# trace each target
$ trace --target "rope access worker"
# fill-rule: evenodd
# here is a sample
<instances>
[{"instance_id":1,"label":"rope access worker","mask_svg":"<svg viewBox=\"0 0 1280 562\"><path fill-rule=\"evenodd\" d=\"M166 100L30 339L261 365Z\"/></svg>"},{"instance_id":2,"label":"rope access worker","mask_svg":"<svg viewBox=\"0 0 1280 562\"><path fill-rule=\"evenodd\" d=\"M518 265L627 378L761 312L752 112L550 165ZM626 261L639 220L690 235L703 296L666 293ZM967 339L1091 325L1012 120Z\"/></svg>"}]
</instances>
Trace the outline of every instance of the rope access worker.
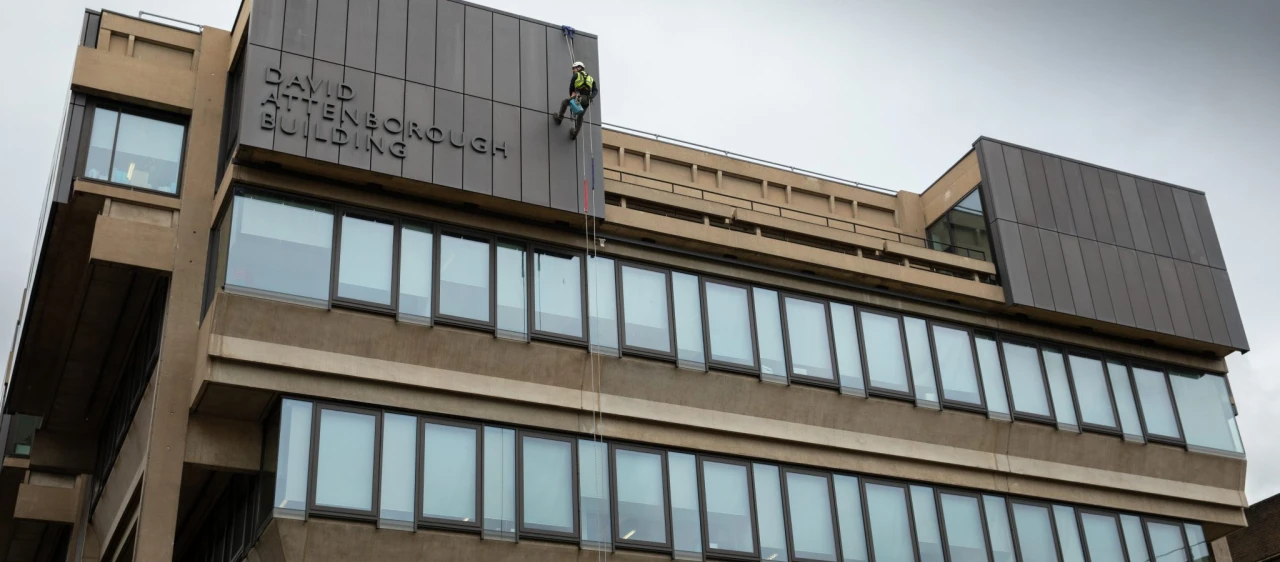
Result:
<instances>
[{"instance_id":1,"label":"rope access worker","mask_svg":"<svg viewBox=\"0 0 1280 562\"><path fill-rule=\"evenodd\" d=\"M583 118L592 101L598 96L599 90L595 79L587 73L585 65L581 61L572 63L573 74L570 84L570 95L561 104L559 112L554 119L557 125L561 125L565 111L570 107L571 100L577 100L583 111L575 115L575 125L571 133L571 138L575 139L581 129Z\"/></svg>"}]
</instances>

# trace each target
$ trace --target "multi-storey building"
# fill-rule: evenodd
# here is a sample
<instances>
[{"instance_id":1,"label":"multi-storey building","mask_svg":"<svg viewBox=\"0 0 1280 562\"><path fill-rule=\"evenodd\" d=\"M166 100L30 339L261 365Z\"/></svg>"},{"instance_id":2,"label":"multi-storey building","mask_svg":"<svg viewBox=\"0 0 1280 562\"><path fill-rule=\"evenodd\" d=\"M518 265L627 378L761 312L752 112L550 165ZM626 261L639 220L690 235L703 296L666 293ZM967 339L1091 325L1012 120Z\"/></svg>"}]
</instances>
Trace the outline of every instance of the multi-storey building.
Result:
<instances>
[{"instance_id":1,"label":"multi-storey building","mask_svg":"<svg viewBox=\"0 0 1280 562\"><path fill-rule=\"evenodd\" d=\"M581 59L602 79L595 36L453 0L258 0L244 3L231 30L188 30L108 12L86 12L40 236L9 370L0 492L0 545L6 560L330 561L641 559L976 562L1228 560L1222 536L1243 526L1245 462L1223 357L1248 347L1205 195L1200 192L983 137L922 192L893 192L601 124L598 99L577 142L551 117L567 90L570 60Z\"/></svg>"}]
</instances>

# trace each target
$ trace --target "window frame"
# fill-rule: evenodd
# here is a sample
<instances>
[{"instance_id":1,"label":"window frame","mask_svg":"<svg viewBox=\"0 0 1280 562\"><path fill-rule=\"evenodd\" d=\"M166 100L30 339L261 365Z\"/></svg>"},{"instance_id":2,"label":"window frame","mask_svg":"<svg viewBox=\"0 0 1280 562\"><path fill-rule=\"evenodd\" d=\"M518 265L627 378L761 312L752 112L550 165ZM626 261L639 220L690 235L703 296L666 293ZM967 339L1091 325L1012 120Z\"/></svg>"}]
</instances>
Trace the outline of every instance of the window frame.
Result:
<instances>
[{"instance_id":1,"label":"window frame","mask_svg":"<svg viewBox=\"0 0 1280 562\"><path fill-rule=\"evenodd\" d=\"M590 331L590 316L588 295L589 285L587 262L589 257L585 251L573 250L560 246L535 242L526 242L525 247L528 274L526 281L527 332L530 338L579 346L589 345ZM537 329L536 318L537 312L534 298L536 287L536 255L540 253L562 256L567 255L579 258L579 297L581 309L581 338ZM494 273L496 277L496 263Z\"/></svg>"},{"instance_id":2,"label":"window frame","mask_svg":"<svg viewBox=\"0 0 1280 562\"><path fill-rule=\"evenodd\" d=\"M311 436L311 448L309 452L310 467L308 472L307 517L313 514L356 519L377 523L380 510L382 432L382 410L356 407L331 402L311 401L313 405ZM319 471L319 450L322 412L326 410L374 416L374 442L371 484L371 509L367 511L339 507L319 506L316 502Z\"/></svg>"},{"instance_id":3,"label":"window frame","mask_svg":"<svg viewBox=\"0 0 1280 562\"><path fill-rule=\"evenodd\" d=\"M1057 562L1063 562L1062 550L1056 522L1056 517L1052 503L1033 500L1020 497L1006 496L1005 501L1010 523L1012 537L1016 555L1020 560L1023 558L1018 530L1018 525L1014 511L1013 506L1017 504L1046 509L1048 517L1048 522L1052 535L1054 548Z\"/></svg>"},{"instance_id":4,"label":"window frame","mask_svg":"<svg viewBox=\"0 0 1280 562\"><path fill-rule=\"evenodd\" d=\"M965 497L975 500L978 506L979 516L986 556L988 562L993 562L995 559L987 522L985 502L981 493L945 487L934 486L934 500L937 507L937 514L944 554L947 560L951 559L951 547L946 526L945 507L941 500L942 495L948 495L960 497ZM1006 501L1007 506L1008 497L1003 495Z\"/></svg>"},{"instance_id":5,"label":"window frame","mask_svg":"<svg viewBox=\"0 0 1280 562\"><path fill-rule=\"evenodd\" d=\"M619 330L619 349L621 354L662 360L677 361L678 352L675 333L672 277L670 269L655 266L644 263L614 258L616 270L617 295ZM667 312L667 324L669 353L628 345L627 340L625 294L625 280L623 274L624 267L648 271L663 274L665 281Z\"/></svg>"},{"instance_id":6,"label":"window frame","mask_svg":"<svg viewBox=\"0 0 1280 562\"><path fill-rule=\"evenodd\" d=\"M432 276L432 321L450 325L489 331L496 333L497 288L496 257L498 241L498 236L469 229L445 225L434 225ZM488 261L488 321L481 321L445 314L440 311L442 274L441 266L443 239L446 235L474 241L485 241L489 244Z\"/></svg>"},{"instance_id":7,"label":"window frame","mask_svg":"<svg viewBox=\"0 0 1280 562\"><path fill-rule=\"evenodd\" d=\"M1057 428L1056 410L1041 346L1038 342L1032 339L1009 335L997 332L996 337L1000 357L1001 367L1005 380L1006 392L1008 393L1010 414L1014 421L1026 421L1048 425ZM1047 416L1018 410L1014 396L1005 349L1006 342L1013 345L1018 345L1033 348L1041 376L1041 382L1049 412Z\"/></svg>"},{"instance_id":8,"label":"window frame","mask_svg":"<svg viewBox=\"0 0 1280 562\"><path fill-rule=\"evenodd\" d=\"M871 484L902 489L906 506L906 517L909 527L909 540L913 555L912 560L920 562L920 551L917 532L915 525L914 509L910 491L910 480L901 482L874 477L860 477L859 481L864 523L866 535L866 541L869 560L876 561L876 555L873 534L871 527L871 518L869 499L867 493L867 486ZM943 556L947 556L945 548Z\"/></svg>"},{"instance_id":9,"label":"window frame","mask_svg":"<svg viewBox=\"0 0 1280 562\"><path fill-rule=\"evenodd\" d=\"M1076 413L1077 423L1081 430L1124 438L1123 427L1118 407L1114 388L1111 382L1107 362L1107 355L1071 346L1064 346L1062 350L1069 384ZM1086 422L1083 417L1083 411L1076 385L1076 377L1070 360L1073 355L1085 359L1093 360L1099 362L1103 379L1105 384L1114 421L1116 427L1110 427Z\"/></svg>"},{"instance_id":10,"label":"window frame","mask_svg":"<svg viewBox=\"0 0 1280 562\"><path fill-rule=\"evenodd\" d=\"M674 550L674 542L671 515L671 505L670 482L667 451L660 448L621 443L608 443L609 467L609 483L611 495L609 499L613 546L625 549L669 553ZM665 542L661 543L622 538L620 529L618 482L617 477L618 465L617 454L619 450L645 454L657 454L660 460L664 504L662 511L665 529Z\"/></svg>"},{"instance_id":11,"label":"window frame","mask_svg":"<svg viewBox=\"0 0 1280 562\"><path fill-rule=\"evenodd\" d=\"M401 237L401 220L397 216L345 205L337 205L334 212L333 243L331 248L330 303L341 307L383 313L397 314L399 305L399 285ZM380 223L389 222L393 232L392 238L390 304L385 305L348 297L340 297L338 292L340 283L341 265L340 261L343 237L342 223L344 218L349 215L357 219Z\"/></svg>"},{"instance_id":12,"label":"window frame","mask_svg":"<svg viewBox=\"0 0 1280 562\"><path fill-rule=\"evenodd\" d=\"M698 488L702 531L703 551L704 558L723 558L748 561L759 560L760 540L756 509L754 481L751 461L713 455L695 454L697 465ZM707 498L703 466L705 462L739 466L744 469L747 492L747 503L749 514L749 523L752 535L752 553L714 548L710 546L709 526Z\"/></svg>"},{"instance_id":13,"label":"window frame","mask_svg":"<svg viewBox=\"0 0 1280 562\"><path fill-rule=\"evenodd\" d=\"M1139 360L1125 359L1124 363L1128 372L1131 387L1135 400L1143 433L1147 442L1186 448L1185 434L1176 403L1167 368L1154 363ZM1143 402L1139 388L1136 383L1136 374L1134 370L1138 368L1161 373L1165 383L1164 387L1179 435L1177 439L1173 439L1167 436L1153 434L1149 431Z\"/></svg>"},{"instance_id":14,"label":"window frame","mask_svg":"<svg viewBox=\"0 0 1280 562\"><path fill-rule=\"evenodd\" d=\"M1090 554L1087 528L1083 525L1083 517L1085 514L1110 518L1114 521L1116 532L1119 538L1124 562L1130 562L1128 554L1128 548L1127 541L1125 537L1119 512L1109 512L1085 507L1073 506L1076 515L1077 525L1081 538L1082 546L1086 560L1092 560L1091 553Z\"/></svg>"},{"instance_id":15,"label":"window frame","mask_svg":"<svg viewBox=\"0 0 1280 562\"><path fill-rule=\"evenodd\" d=\"M906 401L914 404L916 400L914 380L907 341L905 325L901 314L878 309L859 306L854 306L858 335L858 343L861 357L864 385L867 395ZM905 374L908 390L903 392L876 386L872 384L872 379L869 367L869 358L865 341L866 337L866 330L863 324L863 313L873 314L893 318L897 321L900 344Z\"/></svg>"},{"instance_id":16,"label":"window frame","mask_svg":"<svg viewBox=\"0 0 1280 562\"><path fill-rule=\"evenodd\" d=\"M793 527L791 517L791 502L787 480L787 475L790 473L821 478L826 481L834 551L834 559L838 562L843 560L839 519L832 471L819 471L796 467L789 465L780 465L780 481L783 503L783 518L789 559L793 562L826 562L820 559L803 558L798 556L796 552Z\"/></svg>"},{"instance_id":17,"label":"window frame","mask_svg":"<svg viewBox=\"0 0 1280 562\"><path fill-rule=\"evenodd\" d=\"M981 365L979 361L974 330L969 327L925 318L933 364L939 392L940 402L943 409L963 410L986 415L988 411L987 401L982 376ZM973 367L975 382L978 389L979 400L978 404L947 398L947 392L943 382L943 376L934 331L934 326L963 332L967 335Z\"/></svg>"},{"instance_id":18,"label":"window frame","mask_svg":"<svg viewBox=\"0 0 1280 562\"><path fill-rule=\"evenodd\" d=\"M835 351L835 343L830 311L830 300L818 298L792 292L778 291L780 314L782 326L784 356L787 371L786 375L789 381L817 387L838 389L840 387L838 361ZM808 375L798 375L794 373L794 362L792 356L790 336L789 319L787 311L787 299L793 299L817 304L822 307L826 335L828 342L828 358L832 375L832 379L825 379ZM752 320L754 324L754 314Z\"/></svg>"},{"instance_id":19,"label":"window frame","mask_svg":"<svg viewBox=\"0 0 1280 562\"><path fill-rule=\"evenodd\" d=\"M480 533L483 529L484 509L484 428L483 424L430 416L420 416L417 417L417 448L416 457L418 486L414 502L415 510L415 525L420 528L439 528ZM432 424L464 428L476 431L475 522L467 523L426 516L422 513L424 509L423 494L426 489L424 456L428 453L425 448L426 424Z\"/></svg>"},{"instance_id":20,"label":"window frame","mask_svg":"<svg viewBox=\"0 0 1280 562\"><path fill-rule=\"evenodd\" d=\"M751 285L722 279L700 276L699 284L703 321L703 332L707 363L707 368L754 376L758 376L760 372L759 345L757 332L755 324L755 311ZM740 364L724 362L713 359L713 353L710 341L710 319L711 311L708 305L706 286L710 283L743 290L747 308L748 325L752 349L752 366L745 366Z\"/></svg>"},{"instance_id":21,"label":"window frame","mask_svg":"<svg viewBox=\"0 0 1280 562\"><path fill-rule=\"evenodd\" d=\"M516 514L516 536L559 542L579 543L581 534L580 517L580 500L577 438L554 433L521 429L516 429ZM570 459L569 466L571 487L570 491L571 505L571 518L573 531L569 533L525 528L524 495L524 441L525 437L564 442L570 445ZM611 490L615 495L617 490Z\"/></svg>"},{"instance_id":22,"label":"window frame","mask_svg":"<svg viewBox=\"0 0 1280 562\"><path fill-rule=\"evenodd\" d=\"M1144 515L1138 515L1141 522L1147 549L1148 556L1152 562L1156 560L1154 544L1149 526L1152 523L1172 526L1177 528L1182 538L1184 555L1187 561L1193 560L1189 544L1190 542L1183 523L1173 520L1160 517L1151 517Z\"/></svg>"},{"instance_id":23,"label":"window frame","mask_svg":"<svg viewBox=\"0 0 1280 562\"><path fill-rule=\"evenodd\" d=\"M250 198L255 194L263 195L272 198L321 207L327 209L333 219L338 216L341 204L307 195L269 188L263 188L246 184L236 183L231 186L223 204L224 220L229 218L230 222L226 222L228 240L221 277L217 282L223 292L328 310L332 308L332 298L321 299L235 284L227 281L230 257L230 236L234 231L236 216L235 199L242 196ZM338 241L337 234L331 225L330 242L329 286L331 287L337 271L332 260L332 253Z\"/></svg>"},{"instance_id":24,"label":"window frame","mask_svg":"<svg viewBox=\"0 0 1280 562\"><path fill-rule=\"evenodd\" d=\"M85 113L87 117L82 125L79 135L74 177L77 179L110 185L118 188L180 199L185 175L186 153L190 131L190 120L182 116L140 106L108 100L103 98L89 97L85 104ZM115 182L110 180L118 142L119 118L120 114L127 114L142 118L175 124L184 128L178 163L178 172L175 181L175 192L172 193ZM110 159L108 163L107 180L86 177L84 168L87 163L89 145L96 117L96 111L98 107L117 112L117 120L114 128Z\"/></svg>"}]
</instances>

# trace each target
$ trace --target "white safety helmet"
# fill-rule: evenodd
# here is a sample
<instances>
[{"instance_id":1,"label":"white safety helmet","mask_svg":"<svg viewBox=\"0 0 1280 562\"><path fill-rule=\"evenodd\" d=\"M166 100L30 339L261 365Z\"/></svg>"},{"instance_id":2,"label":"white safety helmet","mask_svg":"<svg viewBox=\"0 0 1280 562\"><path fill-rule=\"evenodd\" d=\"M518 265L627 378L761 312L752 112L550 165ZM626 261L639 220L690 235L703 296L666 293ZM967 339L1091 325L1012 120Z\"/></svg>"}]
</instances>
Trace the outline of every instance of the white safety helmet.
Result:
<instances>
[{"instance_id":1,"label":"white safety helmet","mask_svg":"<svg viewBox=\"0 0 1280 562\"><path fill-rule=\"evenodd\" d=\"M586 68L584 63L580 61L577 61L572 64L573 68L576 68L581 67L584 69Z\"/></svg>"}]
</instances>

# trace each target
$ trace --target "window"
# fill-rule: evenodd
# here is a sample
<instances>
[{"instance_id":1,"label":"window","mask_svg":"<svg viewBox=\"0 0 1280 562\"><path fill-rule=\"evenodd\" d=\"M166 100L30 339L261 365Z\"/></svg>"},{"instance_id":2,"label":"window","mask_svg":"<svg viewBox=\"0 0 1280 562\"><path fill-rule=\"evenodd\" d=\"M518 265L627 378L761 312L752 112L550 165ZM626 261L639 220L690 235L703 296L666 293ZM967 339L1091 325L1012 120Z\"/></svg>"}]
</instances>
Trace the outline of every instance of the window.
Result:
<instances>
[{"instance_id":1,"label":"window","mask_svg":"<svg viewBox=\"0 0 1280 562\"><path fill-rule=\"evenodd\" d=\"M1011 420L1007 393L1003 376L999 349L993 336L977 333L974 338L984 391L984 395L989 418L1007 420Z\"/></svg>"},{"instance_id":2,"label":"window","mask_svg":"<svg viewBox=\"0 0 1280 562\"><path fill-rule=\"evenodd\" d=\"M612 259L592 256L588 261L588 276L589 280L588 307L590 314L590 336L591 346L598 352L613 355L618 353L619 343L617 311L616 274L615 264Z\"/></svg>"},{"instance_id":3,"label":"window","mask_svg":"<svg viewBox=\"0 0 1280 562\"><path fill-rule=\"evenodd\" d=\"M914 521L921 562L944 562L945 558L939 526L937 509L932 488L921 486L911 485L910 490Z\"/></svg>"},{"instance_id":4,"label":"window","mask_svg":"<svg viewBox=\"0 0 1280 562\"><path fill-rule=\"evenodd\" d=\"M906 350L899 318L859 308L859 331L863 338L867 373L870 391L879 391L892 395L909 398L913 395L905 360Z\"/></svg>"},{"instance_id":5,"label":"window","mask_svg":"<svg viewBox=\"0 0 1280 562\"><path fill-rule=\"evenodd\" d=\"M396 226L394 220L351 214L344 212L340 222L337 285L334 293L335 299L369 304L380 307L391 307L393 291L393 258L395 251L395 236Z\"/></svg>"},{"instance_id":6,"label":"window","mask_svg":"<svg viewBox=\"0 0 1280 562\"><path fill-rule=\"evenodd\" d=\"M833 509L831 480L826 474L788 469L783 471L787 500L787 515L792 541L791 558L799 561L838 562L835 529L835 513Z\"/></svg>"},{"instance_id":7,"label":"window","mask_svg":"<svg viewBox=\"0 0 1280 562\"><path fill-rule=\"evenodd\" d=\"M836 474L833 479L840 535L842 559L846 562L865 562L869 561L863 519L861 497L858 478Z\"/></svg>"},{"instance_id":8,"label":"window","mask_svg":"<svg viewBox=\"0 0 1280 562\"><path fill-rule=\"evenodd\" d=\"M666 466L665 451L619 446L613 447L614 457L614 482L616 487L617 501L615 509L617 516L615 540L620 544L665 548L670 548L666 491Z\"/></svg>"},{"instance_id":9,"label":"window","mask_svg":"<svg viewBox=\"0 0 1280 562\"><path fill-rule=\"evenodd\" d=\"M757 520L760 536L760 557L766 560L786 560L788 551L781 490L778 467L755 463L753 467L753 472Z\"/></svg>"},{"instance_id":10,"label":"window","mask_svg":"<svg viewBox=\"0 0 1280 562\"><path fill-rule=\"evenodd\" d=\"M842 393L862 396L866 396L854 307L834 302L829 304L832 324L832 332L835 348L840 388Z\"/></svg>"},{"instance_id":11,"label":"window","mask_svg":"<svg viewBox=\"0 0 1280 562\"><path fill-rule=\"evenodd\" d=\"M477 490L478 469L482 461L478 441L480 428L469 424L438 421L423 422L423 437L422 456L423 476L421 517L428 522L463 528L479 528L478 513L483 509Z\"/></svg>"},{"instance_id":12,"label":"window","mask_svg":"<svg viewBox=\"0 0 1280 562\"><path fill-rule=\"evenodd\" d=\"M316 467L313 488L311 509L337 513L362 514L373 514L374 467L378 442L378 414L359 410L326 406L319 409L319 436L313 463Z\"/></svg>"},{"instance_id":13,"label":"window","mask_svg":"<svg viewBox=\"0 0 1280 562\"><path fill-rule=\"evenodd\" d=\"M1118 429L1117 418L1111 395L1111 389L1101 361L1097 359L1071 354L1069 358L1071 377L1080 411L1080 420L1082 424L1110 430Z\"/></svg>"},{"instance_id":14,"label":"window","mask_svg":"<svg viewBox=\"0 0 1280 562\"><path fill-rule=\"evenodd\" d=\"M483 529L486 537L514 539L516 528L516 453L515 430L485 426L484 431L484 486Z\"/></svg>"},{"instance_id":15,"label":"window","mask_svg":"<svg viewBox=\"0 0 1280 562\"><path fill-rule=\"evenodd\" d=\"M1052 420L1052 411L1046 389L1047 380L1042 370L1038 351L1034 346L1008 341L1002 341L1007 379L1009 384L1015 415L1045 421Z\"/></svg>"},{"instance_id":16,"label":"window","mask_svg":"<svg viewBox=\"0 0 1280 562\"><path fill-rule=\"evenodd\" d=\"M621 265L621 282L623 330L623 346L630 351L665 357L673 357L673 337L671 323L672 313L669 298L669 274L665 271L634 265Z\"/></svg>"},{"instance_id":17,"label":"window","mask_svg":"<svg viewBox=\"0 0 1280 562\"><path fill-rule=\"evenodd\" d=\"M432 314L431 297L434 233L430 227L408 224L401 226L399 265L399 299L398 306L400 318L429 323Z\"/></svg>"},{"instance_id":18,"label":"window","mask_svg":"<svg viewBox=\"0 0 1280 562\"><path fill-rule=\"evenodd\" d=\"M313 409L312 403L286 399L281 404L278 451L275 466L275 485L274 498L275 516L281 516L299 518L304 515L307 504L307 490L309 479L311 436Z\"/></svg>"},{"instance_id":19,"label":"window","mask_svg":"<svg viewBox=\"0 0 1280 562\"><path fill-rule=\"evenodd\" d=\"M1177 418L1171 403L1169 383L1164 372L1141 367L1134 366L1132 370L1134 382L1137 390L1146 431L1149 437L1168 442L1181 442L1182 437Z\"/></svg>"},{"instance_id":20,"label":"window","mask_svg":"<svg viewBox=\"0 0 1280 562\"><path fill-rule=\"evenodd\" d=\"M951 209L945 213L926 230L931 249L955 254L979 260L990 261L992 256L987 222L984 217L980 192L982 187L978 186Z\"/></svg>"},{"instance_id":21,"label":"window","mask_svg":"<svg viewBox=\"0 0 1280 562\"><path fill-rule=\"evenodd\" d=\"M671 522L675 558L680 559L702 560L702 528L700 516L697 465L694 455L672 452L667 452L670 485L671 507Z\"/></svg>"},{"instance_id":22,"label":"window","mask_svg":"<svg viewBox=\"0 0 1280 562\"><path fill-rule=\"evenodd\" d=\"M751 498L752 494L751 480L749 476L749 464L737 461L701 459L701 481L705 508L706 554L752 555L758 552L755 534L755 515Z\"/></svg>"},{"instance_id":23,"label":"window","mask_svg":"<svg viewBox=\"0 0 1280 562\"><path fill-rule=\"evenodd\" d=\"M870 523L870 543L876 560L915 560L915 550L908 503L907 490L905 486L885 483L874 483L864 480L868 519Z\"/></svg>"},{"instance_id":24,"label":"window","mask_svg":"<svg viewBox=\"0 0 1280 562\"><path fill-rule=\"evenodd\" d=\"M939 501L942 513L942 519L947 541L947 549L951 562L990 562L984 538L985 534L979 496L944 492L939 494Z\"/></svg>"},{"instance_id":25,"label":"window","mask_svg":"<svg viewBox=\"0 0 1280 562\"><path fill-rule=\"evenodd\" d=\"M753 371L757 370L751 306L748 296L749 289L744 286L720 282L704 281L711 364L732 369L749 369Z\"/></svg>"},{"instance_id":26,"label":"window","mask_svg":"<svg viewBox=\"0 0 1280 562\"><path fill-rule=\"evenodd\" d=\"M438 236L437 268L438 273L436 306L438 315L471 324L492 325L493 310L490 292L492 272L490 264L493 260L492 242L487 237L466 235L445 231Z\"/></svg>"},{"instance_id":27,"label":"window","mask_svg":"<svg viewBox=\"0 0 1280 562\"><path fill-rule=\"evenodd\" d=\"M1126 439L1140 443L1145 441L1139 415L1130 382L1128 369L1125 365L1108 360L1107 365L1108 376L1113 390L1123 432Z\"/></svg>"},{"instance_id":28,"label":"window","mask_svg":"<svg viewBox=\"0 0 1280 562\"><path fill-rule=\"evenodd\" d=\"M1005 500L1001 498L992 496L983 496L984 509L994 562L1012 562L1016 560L1014 553L1014 546L1008 513Z\"/></svg>"},{"instance_id":29,"label":"window","mask_svg":"<svg viewBox=\"0 0 1280 562\"><path fill-rule=\"evenodd\" d=\"M496 336L523 341L528 341L527 321L527 284L525 252L523 245L504 241L496 244Z\"/></svg>"},{"instance_id":30,"label":"window","mask_svg":"<svg viewBox=\"0 0 1280 562\"><path fill-rule=\"evenodd\" d=\"M1155 557L1155 562L1187 562L1188 560L1182 526L1176 524L1147 520L1146 525L1152 551Z\"/></svg>"},{"instance_id":31,"label":"window","mask_svg":"<svg viewBox=\"0 0 1280 562\"><path fill-rule=\"evenodd\" d=\"M1200 525L1185 522L1184 527L1188 540L1192 562L1211 562L1212 560L1209 544L1204 536L1203 529Z\"/></svg>"},{"instance_id":32,"label":"window","mask_svg":"<svg viewBox=\"0 0 1280 562\"><path fill-rule=\"evenodd\" d=\"M1060 560L1057 552L1055 532L1053 528L1050 511L1047 506L1027 504L1020 502L1011 502L1013 517L1019 551L1022 560L1032 560L1043 561Z\"/></svg>"},{"instance_id":33,"label":"window","mask_svg":"<svg viewBox=\"0 0 1280 562\"><path fill-rule=\"evenodd\" d=\"M328 307L334 219L330 207L267 194L242 192L235 195L225 284L249 291L290 296L302 302Z\"/></svg>"},{"instance_id":34,"label":"window","mask_svg":"<svg viewBox=\"0 0 1280 562\"><path fill-rule=\"evenodd\" d=\"M789 295L783 298L786 320L787 348L789 352L790 377L800 380L805 380L820 384L833 386L837 384L826 302Z\"/></svg>"},{"instance_id":35,"label":"window","mask_svg":"<svg viewBox=\"0 0 1280 562\"><path fill-rule=\"evenodd\" d=\"M703 325L700 284L697 276L673 271L671 280L674 305L673 309L675 320L678 363L683 367L699 370L706 370L705 342L703 336Z\"/></svg>"},{"instance_id":36,"label":"window","mask_svg":"<svg viewBox=\"0 0 1280 562\"><path fill-rule=\"evenodd\" d=\"M787 383L787 372L782 325L777 292L756 287L753 291L753 301L759 351L761 379L765 381Z\"/></svg>"},{"instance_id":37,"label":"window","mask_svg":"<svg viewBox=\"0 0 1280 562\"><path fill-rule=\"evenodd\" d=\"M518 457L521 461L520 475L521 501L520 535L577 539L577 484L573 477L573 468L575 464L574 439L538 434L522 434L518 443Z\"/></svg>"},{"instance_id":38,"label":"window","mask_svg":"<svg viewBox=\"0 0 1280 562\"><path fill-rule=\"evenodd\" d=\"M1139 517L1130 515L1121 515L1120 518L1123 531L1126 548L1130 562L1151 562L1148 552L1146 538L1142 523Z\"/></svg>"},{"instance_id":39,"label":"window","mask_svg":"<svg viewBox=\"0 0 1280 562\"><path fill-rule=\"evenodd\" d=\"M984 408L983 394L979 385L978 368L975 358L973 338L966 329L935 324L931 324L932 333L942 388L942 399L949 405Z\"/></svg>"},{"instance_id":40,"label":"window","mask_svg":"<svg viewBox=\"0 0 1280 562\"><path fill-rule=\"evenodd\" d=\"M579 501L580 523L582 543L587 546L610 546L612 542L612 529L610 505L610 481L608 445L601 441L578 439L578 463L580 496Z\"/></svg>"},{"instance_id":41,"label":"window","mask_svg":"<svg viewBox=\"0 0 1280 562\"><path fill-rule=\"evenodd\" d=\"M533 332L569 338L579 342L585 335L583 286L584 260L582 255L544 250L535 250L533 254L533 289L532 293L534 317Z\"/></svg>"},{"instance_id":42,"label":"window","mask_svg":"<svg viewBox=\"0 0 1280 562\"><path fill-rule=\"evenodd\" d=\"M383 415L383 424L379 513L379 527L406 530L414 530L414 499L416 495L416 480L417 465L414 452L417 448L418 441L416 431L417 421L416 417L389 413Z\"/></svg>"},{"instance_id":43,"label":"window","mask_svg":"<svg viewBox=\"0 0 1280 562\"><path fill-rule=\"evenodd\" d=\"M1170 380L1179 416L1183 423L1187 445L1192 448L1233 453L1243 455L1244 451L1235 418L1234 410L1225 377L1211 374L1194 374L1170 373Z\"/></svg>"},{"instance_id":44,"label":"window","mask_svg":"<svg viewBox=\"0 0 1280 562\"><path fill-rule=\"evenodd\" d=\"M933 408L938 408L940 403L937 380L935 372L927 325L924 320L911 317L904 317L903 321L910 361L910 369L912 374L917 404Z\"/></svg>"},{"instance_id":45,"label":"window","mask_svg":"<svg viewBox=\"0 0 1280 562\"><path fill-rule=\"evenodd\" d=\"M1085 562L1080 536L1074 509L1066 506L1056 505L1053 508L1055 522L1059 540L1062 557L1065 562Z\"/></svg>"},{"instance_id":46,"label":"window","mask_svg":"<svg viewBox=\"0 0 1280 562\"><path fill-rule=\"evenodd\" d=\"M1121 537L1118 518L1114 515L1080 510L1080 518L1089 558L1093 562L1125 562L1125 553Z\"/></svg>"},{"instance_id":47,"label":"window","mask_svg":"<svg viewBox=\"0 0 1280 562\"><path fill-rule=\"evenodd\" d=\"M185 136L185 127L177 123L96 106L84 166L83 177L169 194L177 194Z\"/></svg>"},{"instance_id":48,"label":"window","mask_svg":"<svg viewBox=\"0 0 1280 562\"><path fill-rule=\"evenodd\" d=\"M1063 355L1059 352L1043 348L1042 354L1055 414L1059 429L1074 431L1079 431L1074 404Z\"/></svg>"}]
</instances>

